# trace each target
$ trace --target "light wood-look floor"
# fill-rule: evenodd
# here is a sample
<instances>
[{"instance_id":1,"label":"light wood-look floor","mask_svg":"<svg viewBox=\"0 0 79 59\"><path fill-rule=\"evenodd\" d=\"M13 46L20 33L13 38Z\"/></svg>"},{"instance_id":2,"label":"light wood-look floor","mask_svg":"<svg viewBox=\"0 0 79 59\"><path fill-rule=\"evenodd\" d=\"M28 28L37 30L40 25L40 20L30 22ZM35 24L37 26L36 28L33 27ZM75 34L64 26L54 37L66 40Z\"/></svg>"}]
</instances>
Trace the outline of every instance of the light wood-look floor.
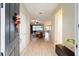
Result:
<instances>
[{"instance_id":1,"label":"light wood-look floor","mask_svg":"<svg viewBox=\"0 0 79 59\"><path fill-rule=\"evenodd\" d=\"M22 51L20 55L23 56L57 56L55 52L55 48L53 43L50 41L46 41L43 39L37 39L39 40L34 40L30 41L30 42L26 48Z\"/></svg>"}]
</instances>

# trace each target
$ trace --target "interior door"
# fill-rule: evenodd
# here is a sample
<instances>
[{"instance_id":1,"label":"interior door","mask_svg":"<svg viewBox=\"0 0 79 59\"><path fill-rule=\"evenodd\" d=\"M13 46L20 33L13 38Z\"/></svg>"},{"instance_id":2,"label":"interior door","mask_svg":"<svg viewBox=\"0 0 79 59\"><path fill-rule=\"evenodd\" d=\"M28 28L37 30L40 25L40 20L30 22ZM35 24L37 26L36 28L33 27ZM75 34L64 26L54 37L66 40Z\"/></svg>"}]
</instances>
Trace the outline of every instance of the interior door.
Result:
<instances>
[{"instance_id":1,"label":"interior door","mask_svg":"<svg viewBox=\"0 0 79 59\"><path fill-rule=\"evenodd\" d=\"M6 3L5 6L5 55L8 56L15 56L19 55L19 36L17 31L16 31L14 23L15 23L13 19L13 18L15 11L18 15L19 13L19 3Z\"/></svg>"}]
</instances>

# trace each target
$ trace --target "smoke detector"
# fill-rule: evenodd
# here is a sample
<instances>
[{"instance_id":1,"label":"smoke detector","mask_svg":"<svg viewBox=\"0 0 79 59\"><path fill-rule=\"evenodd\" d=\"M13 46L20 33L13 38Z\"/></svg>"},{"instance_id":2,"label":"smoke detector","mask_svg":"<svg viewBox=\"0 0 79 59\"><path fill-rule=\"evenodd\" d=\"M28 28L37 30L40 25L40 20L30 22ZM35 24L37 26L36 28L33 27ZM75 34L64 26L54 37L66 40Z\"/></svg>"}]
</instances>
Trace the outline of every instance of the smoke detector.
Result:
<instances>
[{"instance_id":1,"label":"smoke detector","mask_svg":"<svg viewBox=\"0 0 79 59\"><path fill-rule=\"evenodd\" d=\"M41 11L39 14L43 14Z\"/></svg>"}]
</instances>

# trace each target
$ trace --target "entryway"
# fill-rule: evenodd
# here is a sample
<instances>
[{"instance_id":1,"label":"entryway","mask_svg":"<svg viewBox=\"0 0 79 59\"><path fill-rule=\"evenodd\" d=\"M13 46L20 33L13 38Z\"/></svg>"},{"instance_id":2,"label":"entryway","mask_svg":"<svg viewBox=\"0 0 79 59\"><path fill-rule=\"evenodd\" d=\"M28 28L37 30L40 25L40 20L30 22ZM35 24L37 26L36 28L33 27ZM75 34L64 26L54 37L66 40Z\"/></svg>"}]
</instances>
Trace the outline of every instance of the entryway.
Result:
<instances>
[{"instance_id":1,"label":"entryway","mask_svg":"<svg viewBox=\"0 0 79 59\"><path fill-rule=\"evenodd\" d=\"M67 52L68 51L73 52L73 55L78 55L78 48L76 48L78 45L78 22L77 24L75 23L79 21L76 21L78 17L77 13L78 9L78 5L76 4L71 3L73 4L67 3L69 4L65 4L59 3L61 4L57 4L49 3L51 4L42 3L34 4L28 3L30 4L24 3L5 3L1 5L4 7L0 8L1 20L0 28L1 28L0 47L0 52L2 52L4 56L17 56L19 55L24 56L22 55L26 56L26 55L28 56L33 55L38 56L36 55L45 56L57 56L57 54L58 52L58 54L62 56L63 55L62 53L64 53L64 55L69 55L63 51L65 51L66 50L60 47L65 47ZM61 55L58 51L62 52ZM76 5L77 5L76 7L75 5ZM17 25L18 23L18 27ZM19 25L20 23L20 27ZM77 25L77 29L76 27ZM57 53L55 52L57 51ZM5 16L2 16L3 15Z\"/></svg>"}]
</instances>

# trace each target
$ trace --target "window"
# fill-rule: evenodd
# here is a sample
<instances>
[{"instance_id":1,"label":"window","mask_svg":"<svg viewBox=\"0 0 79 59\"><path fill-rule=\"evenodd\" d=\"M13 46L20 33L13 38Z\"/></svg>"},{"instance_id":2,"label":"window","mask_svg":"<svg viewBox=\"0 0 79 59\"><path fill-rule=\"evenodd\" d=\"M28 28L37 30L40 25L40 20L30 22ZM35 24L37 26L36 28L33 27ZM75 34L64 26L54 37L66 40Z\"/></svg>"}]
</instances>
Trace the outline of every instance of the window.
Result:
<instances>
[{"instance_id":1,"label":"window","mask_svg":"<svg viewBox=\"0 0 79 59\"><path fill-rule=\"evenodd\" d=\"M33 26L33 31L42 31L43 30L43 26Z\"/></svg>"}]
</instances>

